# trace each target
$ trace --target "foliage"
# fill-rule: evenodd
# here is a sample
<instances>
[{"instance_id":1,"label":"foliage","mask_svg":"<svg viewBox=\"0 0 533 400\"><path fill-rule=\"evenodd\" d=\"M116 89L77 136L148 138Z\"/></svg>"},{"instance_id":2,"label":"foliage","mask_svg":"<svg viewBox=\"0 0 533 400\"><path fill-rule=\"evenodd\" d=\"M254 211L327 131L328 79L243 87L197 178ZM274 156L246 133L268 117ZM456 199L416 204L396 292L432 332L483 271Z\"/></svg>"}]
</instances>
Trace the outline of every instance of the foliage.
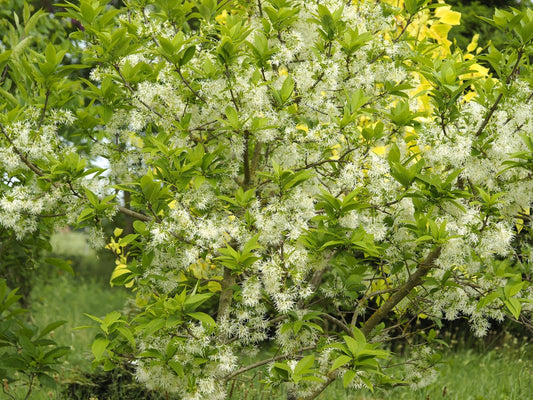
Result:
<instances>
[{"instance_id":1,"label":"foliage","mask_svg":"<svg viewBox=\"0 0 533 400\"><path fill-rule=\"evenodd\" d=\"M41 385L55 387L54 373L58 373L57 366L62 363L59 359L69 351L69 347L58 346L55 341L47 338L55 329L62 325L67 321L55 321L41 329L25 321L19 316L27 310L13 307L19 298L15 290L9 291L5 279L0 279L0 346L3 350L0 354L0 377L4 394L9 398L14 399L16 398L9 386L12 382L22 381L27 388L24 399L28 399L34 387L40 383Z\"/></svg>"},{"instance_id":2,"label":"foliage","mask_svg":"<svg viewBox=\"0 0 533 400\"><path fill-rule=\"evenodd\" d=\"M464 49L470 44L474 36L478 35L478 40L479 46L483 48L488 46L489 42L499 49L502 49L505 45L505 36L501 31L482 21L479 17L492 18L495 7L499 8L510 7L520 8L520 3L512 0L494 1L471 1L451 0L446 3L452 5L453 9L461 13L461 24L453 28L450 34L450 40L456 41L457 45Z\"/></svg>"},{"instance_id":3,"label":"foliage","mask_svg":"<svg viewBox=\"0 0 533 400\"><path fill-rule=\"evenodd\" d=\"M42 262L46 249L51 249L48 240L50 236L46 228L45 227L34 234L27 237L22 241L17 239L15 234L11 231L7 230L0 231L0 258L1 256L0 271L1 275L10 287L15 287L19 288L19 301L23 307L28 307L32 285L32 280L37 272L39 266Z\"/></svg>"},{"instance_id":4,"label":"foliage","mask_svg":"<svg viewBox=\"0 0 533 400\"><path fill-rule=\"evenodd\" d=\"M137 380L152 389L181 398L225 398L228 386L246 372L268 364L267 385L286 385L289 392L313 400L328 385L341 378L347 390L409 384L413 388L428 384L433 365L441 359L430 350L440 343L431 329L445 321L468 317L475 335L485 335L492 320L509 318L530 326L532 304L529 209L532 199L531 129L533 10L500 10L484 21L505 34L506 47L479 49L475 40L465 50L453 49L447 33L460 22L460 15L444 4L427 0L328 2L287 0L249 1L131 1L120 11L98 0L64 4L63 17L78 21L82 27L70 35L73 47L47 42L41 54L28 48L23 26L14 28L0 60L5 76L1 87L6 99L0 117L0 166L3 176L0 224L21 239L44 227L71 225L88 230L93 246L110 248L117 261L110 283L129 287L135 295L135 309L91 317L98 332L92 346L94 362L108 371L132 362ZM381 346L422 331L427 343L405 362L413 373L399 377L387 362L392 355ZM277 354L254 363L240 364L241 354L254 354L263 346ZM119 221L117 213L126 216L124 227L106 234L104 228ZM91 67L89 80L77 73ZM64 61L71 52L77 64ZM22 24L35 22L27 15Z\"/></svg>"},{"instance_id":5,"label":"foliage","mask_svg":"<svg viewBox=\"0 0 533 400\"><path fill-rule=\"evenodd\" d=\"M68 31L72 27L49 15L43 9L33 13L35 7L21 0L2 0L0 4L0 50L3 54L0 58L0 95L2 99L2 110L10 104L28 104L27 98L34 98L37 92L28 86L22 90L22 86L18 88L14 85L11 79L27 80L30 76L26 74L17 74L27 67L22 57L15 57L16 54L27 53L35 54L43 53L48 42L53 43L64 49L69 48ZM42 259L51 249L49 243L53 225L40 222L38 231L23 237L8 229L0 231L0 275L6 279L9 287L19 287L20 301L24 307L28 307L32 283L39 272L38 267L47 263ZM19 179L14 175L4 175L0 185L2 193L10 190L13 180ZM66 50L64 62L72 62L71 54L66 55ZM9 214L9 209L3 207L4 212Z\"/></svg>"}]
</instances>

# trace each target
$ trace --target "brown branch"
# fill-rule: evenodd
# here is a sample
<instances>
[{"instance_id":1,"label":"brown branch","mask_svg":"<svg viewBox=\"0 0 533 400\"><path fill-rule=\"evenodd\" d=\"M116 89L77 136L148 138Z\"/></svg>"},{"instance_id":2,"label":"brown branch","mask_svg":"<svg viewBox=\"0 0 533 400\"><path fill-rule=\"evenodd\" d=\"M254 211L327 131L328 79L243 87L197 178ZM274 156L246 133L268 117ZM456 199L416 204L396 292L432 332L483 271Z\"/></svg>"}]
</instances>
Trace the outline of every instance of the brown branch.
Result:
<instances>
[{"instance_id":1,"label":"brown branch","mask_svg":"<svg viewBox=\"0 0 533 400\"><path fill-rule=\"evenodd\" d=\"M7 74L9 70L9 65L6 65L0 78L0 84L2 84L7 76Z\"/></svg>"},{"instance_id":2,"label":"brown branch","mask_svg":"<svg viewBox=\"0 0 533 400\"><path fill-rule=\"evenodd\" d=\"M297 172L303 170L320 166L324 164L335 163L344 162L343 160L344 158L355 150L355 148L351 149L346 150L337 160L329 159L323 160L308 164L302 167L297 168L293 171Z\"/></svg>"},{"instance_id":3,"label":"brown branch","mask_svg":"<svg viewBox=\"0 0 533 400\"><path fill-rule=\"evenodd\" d=\"M250 137L250 133L249 131L245 131L244 136L245 141L244 146L243 162L244 172L244 176L243 185L245 190L247 189L250 183L251 179L251 166L249 153Z\"/></svg>"},{"instance_id":4,"label":"brown branch","mask_svg":"<svg viewBox=\"0 0 533 400\"><path fill-rule=\"evenodd\" d=\"M277 360L286 359L294 356L294 354L282 354L284 355L279 355L266 360L262 360L253 364L248 365L232 373L223 379L224 381L228 381L233 378L239 375L248 371ZM297 351L301 352L314 349L317 347L315 346L308 346L300 349Z\"/></svg>"},{"instance_id":5,"label":"brown branch","mask_svg":"<svg viewBox=\"0 0 533 400\"><path fill-rule=\"evenodd\" d=\"M389 289L384 289L375 291L368 294L363 297L363 300L369 299L376 296L383 294L385 294L395 292L400 289L396 288L387 288Z\"/></svg>"},{"instance_id":6,"label":"brown branch","mask_svg":"<svg viewBox=\"0 0 533 400\"><path fill-rule=\"evenodd\" d=\"M398 35L393 41L393 43L397 43L410 25L413 21L413 17L416 15L410 15L404 26L402 30Z\"/></svg>"},{"instance_id":7,"label":"brown branch","mask_svg":"<svg viewBox=\"0 0 533 400\"><path fill-rule=\"evenodd\" d=\"M45 102L43 108L38 124L39 127L41 127L44 121L45 116L47 109L49 98L51 93L49 89L46 91L45 98Z\"/></svg>"},{"instance_id":8,"label":"brown branch","mask_svg":"<svg viewBox=\"0 0 533 400\"><path fill-rule=\"evenodd\" d=\"M381 305L364 324L360 331L367 337L368 337L372 331L394 307L410 293L414 288L422 283L422 279L429 271L433 266L434 261L439 257L442 248L439 246L428 254L424 261L420 263L417 269L399 289Z\"/></svg>"},{"instance_id":9,"label":"brown branch","mask_svg":"<svg viewBox=\"0 0 533 400\"><path fill-rule=\"evenodd\" d=\"M0 131L2 134L13 148L15 152L20 158L28 167L31 170L36 174L41 177L45 174L36 166L32 163L28 159L16 146L12 140L8 135L5 130L3 125L0 122ZM45 179L49 182L51 180L47 179Z\"/></svg>"},{"instance_id":10,"label":"brown branch","mask_svg":"<svg viewBox=\"0 0 533 400\"><path fill-rule=\"evenodd\" d=\"M335 381L336 377L333 373L334 372L329 372L331 373L328 373L326 381L314 392L310 394L310 395L303 398L303 400L312 400L319 396L329 385Z\"/></svg>"},{"instance_id":11,"label":"brown branch","mask_svg":"<svg viewBox=\"0 0 533 400\"><path fill-rule=\"evenodd\" d=\"M255 145L251 163L250 172L250 180L253 180L256 171L258 166L262 148L262 143L258 141Z\"/></svg>"},{"instance_id":12,"label":"brown branch","mask_svg":"<svg viewBox=\"0 0 533 400\"><path fill-rule=\"evenodd\" d=\"M322 316L327 320L333 323L339 327L350 336L353 334L351 330L346 324L332 316L326 313L322 314Z\"/></svg>"},{"instance_id":13,"label":"brown branch","mask_svg":"<svg viewBox=\"0 0 533 400\"><path fill-rule=\"evenodd\" d=\"M135 90L125 78L121 71L119 66L116 64L112 65L119 75L124 85L133 95L135 94ZM138 98L135 99L150 111L159 117L163 119L167 119L162 114L157 111L152 107L142 100Z\"/></svg>"},{"instance_id":14,"label":"brown branch","mask_svg":"<svg viewBox=\"0 0 533 400\"><path fill-rule=\"evenodd\" d=\"M228 318L231 310L231 306L233 294L233 289L232 287L235 283L235 277L230 269L224 266L224 272L223 279L221 285L221 292L219 301L219 305L217 313L217 323L219 323L223 320Z\"/></svg>"},{"instance_id":15,"label":"brown branch","mask_svg":"<svg viewBox=\"0 0 533 400\"><path fill-rule=\"evenodd\" d=\"M119 212L120 212L126 215L146 222L151 222L152 218L143 214L134 211L125 207L121 206L118 207Z\"/></svg>"},{"instance_id":16,"label":"brown branch","mask_svg":"<svg viewBox=\"0 0 533 400\"><path fill-rule=\"evenodd\" d=\"M498 107L499 104L503 96L503 93L500 93L497 98L495 102L491 108L489 110L482 123L480 127L477 131L475 135L475 136L479 136L481 135L488 124L492 116Z\"/></svg>"},{"instance_id":17,"label":"brown branch","mask_svg":"<svg viewBox=\"0 0 533 400\"><path fill-rule=\"evenodd\" d=\"M185 78L182 73L180 68L176 66L175 65L175 69L178 73L182 81L187 87L196 97L202 101L202 102L207 103L207 101L195 90L191 87L189 83Z\"/></svg>"}]
</instances>

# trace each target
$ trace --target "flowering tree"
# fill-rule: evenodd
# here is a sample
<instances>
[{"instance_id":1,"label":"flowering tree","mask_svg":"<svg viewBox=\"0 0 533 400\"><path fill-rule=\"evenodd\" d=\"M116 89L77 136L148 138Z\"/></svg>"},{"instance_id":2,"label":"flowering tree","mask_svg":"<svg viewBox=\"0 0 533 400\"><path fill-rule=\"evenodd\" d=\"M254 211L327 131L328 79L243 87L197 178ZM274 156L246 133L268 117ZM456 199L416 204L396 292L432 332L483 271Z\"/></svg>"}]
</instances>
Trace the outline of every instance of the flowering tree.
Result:
<instances>
[{"instance_id":1,"label":"flowering tree","mask_svg":"<svg viewBox=\"0 0 533 400\"><path fill-rule=\"evenodd\" d=\"M3 174L0 223L21 238L38 230L42 220L88 228L94 246L108 246L118 261L110 282L133 289L136 307L126 316L116 311L97 321L101 329L92 346L95 362L110 370L123 361L135 361L136 377L147 386L188 398L225 398L227 383L260 366L269 365L268 383L285 383L302 398L312 399L339 377L348 389L408 383L418 388L430 381L434 330L442 321L468 317L475 335L484 336L492 320L510 318L527 324L532 308L529 208L533 197L532 78L529 62L532 54L533 11L498 11L489 22L509 36L507 50L479 49L475 40L464 50L454 48L446 35L461 17L448 6L426 0L384 1L300 1L130 0L120 12L97 0L81 0L79 4L66 3L64 16L80 22L81 29L70 35L75 47L67 50L49 43L42 55L23 49L23 34L0 56L4 105L0 119L0 163ZM428 348L413 352L404 375L391 377L386 362L391 356L382 344L415 334L417 319L426 318ZM276 353L246 365L241 356L272 348ZM108 238L103 232L104 221L126 221ZM90 79L72 78L72 70L91 67ZM80 65L66 65L62 59L80 54Z\"/></svg>"}]
</instances>

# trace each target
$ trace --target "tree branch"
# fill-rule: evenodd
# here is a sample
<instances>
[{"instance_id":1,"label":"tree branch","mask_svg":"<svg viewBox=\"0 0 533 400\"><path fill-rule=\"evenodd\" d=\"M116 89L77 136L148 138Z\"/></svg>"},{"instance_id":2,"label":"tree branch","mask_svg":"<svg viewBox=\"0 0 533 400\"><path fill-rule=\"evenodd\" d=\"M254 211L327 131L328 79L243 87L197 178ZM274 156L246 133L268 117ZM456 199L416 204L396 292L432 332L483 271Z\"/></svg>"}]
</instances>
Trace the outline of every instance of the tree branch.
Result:
<instances>
[{"instance_id":1,"label":"tree branch","mask_svg":"<svg viewBox=\"0 0 533 400\"><path fill-rule=\"evenodd\" d=\"M20 158L26 166L36 174L41 177L45 174L41 171L41 170L28 160L28 159L16 146L5 130L3 125L0 122L0 131L2 134L13 148L15 152ZM49 182L51 181L47 179L45 179Z\"/></svg>"},{"instance_id":2,"label":"tree branch","mask_svg":"<svg viewBox=\"0 0 533 400\"><path fill-rule=\"evenodd\" d=\"M248 371L277 360L286 359L294 356L294 354L282 354L284 355L279 355L266 360L262 360L253 364L251 364L236 371L224 378L224 381L227 381L239 375ZM301 352L314 349L317 347L315 346L307 346L298 350Z\"/></svg>"},{"instance_id":3,"label":"tree branch","mask_svg":"<svg viewBox=\"0 0 533 400\"><path fill-rule=\"evenodd\" d=\"M224 266L224 272L223 279L221 285L221 292L219 301L219 305L217 313L217 323L219 323L223 320L229 317L233 294L233 289L232 287L235 283L235 277L230 269Z\"/></svg>"},{"instance_id":4,"label":"tree branch","mask_svg":"<svg viewBox=\"0 0 533 400\"><path fill-rule=\"evenodd\" d=\"M149 222L153 219L152 218L143 214L137 212L122 206L119 206L118 209L120 212L126 215L142 221Z\"/></svg>"},{"instance_id":5,"label":"tree branch","mask_svg":"<svg viewBox=\"0 0 533 400\"><path fill-rule=\"evenodd\" d=\"M393 308L411 292L411 290L422 283L422 279L429 271L433 266L434 261L439 257L441 250L440 246L430 252L424 261L420 263L417 269L397 291L383 303L381 307L374 312L370 318L366 321L361 329L362 332L367 338L372 331Z\"/></svg>"},{"instance_id":6,"label":"tree branch","mask_svg":"<svg viewBox=\"0 0 533 400\"><path fill-rule=\"evenodd\" d=\"M175 65L175 69L178 73L182 81L191 92L199 99L204 103L207 103L205 99L194 89L193 89L189 83L185 78L182 73L180 68L176 66Z\"/></svg>"},{"instance_id":7,"label":"tree branch","mask_svg":"<svg viewBox=\"0 0 533 400\"><path fill-rule=\"evenodd\" d=\"M351 330L346 324L332 316L326 313L325 313L321 315L327 320L331 322L332 322L339 327L350 336L353 334Z\"/></svg>"},{"instance_id":8,"label":"tree branch","mask_svg":"<svg viewBox=\"0 0 533 400\"><path fill-rule=\"evenodd\" d=\"M243 185L245 190L249 187L251 179L251 165L249 153L250 137L250 133L249 131L245 131L244 136L245 141L244 145L243 164L244 172L244 176Z\"/></svg>"},{"instance_id":9,"label":"tree branch","mask_svg":"<svg viewBox=\"0 0 533 400\"><path fill-rule=\"evenodd\" d=\"M503 92L498 95L498 96L495 102L488 112L483 121L480 127L477 131L475 135L477 138L481 135L488 124L492 116L497 109L500 102L503 97ZM510 74L507 76L505 84L508 85L510 84L518 69L521 59L523 55L523 49L520 49L517 55L517 59Z\"/></svg>"},{"instance_id":10,"label":"tree branch","mask_svg":"<svg viewBox=\"0 0 533 400\"><path fill-rule=\"evenodd\" d=\"M441 247L439 246L428 254L428 255L419 265L417 269L399 289L377 310L374 313L365 323L361 330L362 333L368 338L371 332L392 309L411 292L411 290L422 283L422 279L430 270L433 266L434 261L437 259L441 251ZM306 397L304 397L304 400L313 400L329 386L336 378L334 372L327 373L327 379L317 390Z\"/></svg>"},{"instance_id":11,"label":"tree branch","mask_svg":"<svg viewBox=\"0 0 533 400\"><path fill-rule=\"evenodd\" d=\"M43 108L38 124L39 127L41 127L44 121L45 116L47 109L49 98L51 93L49 89L46 92L45 98L45 102Z\"/></svg>"}]
</instances>

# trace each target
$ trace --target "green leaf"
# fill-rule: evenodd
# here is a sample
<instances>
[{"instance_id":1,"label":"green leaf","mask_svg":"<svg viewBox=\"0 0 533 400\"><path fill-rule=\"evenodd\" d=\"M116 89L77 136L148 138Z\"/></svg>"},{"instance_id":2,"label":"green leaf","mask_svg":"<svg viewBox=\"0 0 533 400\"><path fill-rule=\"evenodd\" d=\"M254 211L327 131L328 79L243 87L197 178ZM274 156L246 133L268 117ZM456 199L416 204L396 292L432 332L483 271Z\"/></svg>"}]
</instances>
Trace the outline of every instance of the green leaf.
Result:
<instances>
[{"instance_id":1,"label":"green leaf","mask_svg":"<svg viewBox=\"0 0 533 400\"><path fill-rule=\"evenodd\" d=\"M111 360L108 358L107 357L104 361L103 370L106 372L114 370L116 368L116 364Z\"/></svg>"},{"instance_id":2,"label":"green leaf","mask_svg":"<svg viewBox=\"0 0 533 400\"><path fill-rule=\"evenodd\" d=\"M314 363L315 359L314 355L308 355L300 360L296 365L294 369L293 375L302 375L310 369L311 369Z\"/></svg>"},{"instance_id":3,"label":"green leaf","mask_svg":"<svg viewBox=\"0 0 533 400\"><path fill-rule=\"evenodd\" d=\"M343 366L352 361L353 361L353 357L351 357L347 355L340 355L334 362L331 369L330 368L330 372L335 370Z\"/></svg>"},{"instance_id":4,"label":"green leaf","mask_svg":"<svg viewBox=\"0 0 533 400\"><path fill-rule=\"evenodd\" d=\"M53 322L46 326L40 333L38 337L38 338L42 338L43 337L54 330L63 325L66 323L67 323L67 321L61 320L59 321Z\"/></svg>"},{"instance_id":5,"label":"green leaf","mask_svg":"<svg viewBox=\"0 0 533 400\"><path fill-rule=\"evenodd\" d=\"M105 315L103 322L102 321L102 326L109 328L116 322L120 320L121 316L121 314L120 313L116 311L113 311Z\"/></svg>"},{"instance_id":6,"label":"green leaf","mask_svg":"<svg viewBox=\"0 0 533 400\"><path fill-rule=\"evenodd\" d=\"M216 326L216 322L215 321L212 317L205 313L201 312L192 312L187 314L188 315L198 320L208 326L212 327Z\"/></svg>"},{"instance_id":7,"label":"green leaf","mask_svg":"<svg viewBox=\"0 0 533 400\"><path fill-rule=\"evenodd\" d=\"M243 248L242 253L244 254L249 253L254 250L260 249L263 247L259 245L258 246L257 242L259 238L260 234L256 234L247 242Z\"/></svg>"},{"instance_id":8,"label":"green leaf","mask_svg":"<svg viewBox=\"0 0 533 400\"><path fill-rule=\"evenodd\" d=\"M184 372L183 367L181 364L181 363L174 361L169 361L168 364L171 368L178 376L183 378L184 376Z\"/></svg>"},{"instance_id":9,"label":"green leaf","mask_svg":"<svg viewBox=\"0 0 533 400\"><path fill-rule=\"evenodd\" d=\"M239 120L239 117L236 110L231 106L227 106L225 110L225 113L229 123L230 123L231 127L235 129L239 129L241 128L241 124Z\"/></svg>"},{"instance_id":10,"label":"green leaf","mask_svg":"<svg viewBox=\"0 0 533 400\"><path fill-rule=\"evenodd\" d=\"M85 313L84 314L85 316L99 323L99 324L103 324L101 323L105 322L101 319L95 316Z\"/></svg>"},{"instance_id":11,"label":"green leaf","mask_svg":"<svg viewBox=\"0 0 533 400\"><path fill-rule=\"evenodd\" d=\"M117 329L122 335L129 343L132 347L135 347L135 340L131 330L124 326L120 325L116 327L118 328Z\"/></svg>"},{"instance_id":12,"label":"green leaf","mask_svg":"<svg viewBox=\"0 0 533 400\"><path fill-rule=\"evenodd\" d=\"M38 379L41 384L46 387L53 388L57 387L57 383L56 380L47 374L45 373L41 373L37 374L37 376Z\"/></svg>"},{"instance_id":13,"label":"green leaf","mask_svg":"<svg viewBox=\"0 0 533 400\"><path fill-rule=\"evenodd\" d=\"M353 335L356 341L362 343L366 343L366 338L364 334L363 334L361 330L354 326L352 330L353 331Z\"/></svg>"},{"instance_id":14,"label":"green leaf","mask_svg":"<svg viewBox=\"0 0 533 400\"><path fill-rule=\"evenodd\" d=\"M362 346L361 347L362 343L364 346L364 342L359 342L357 341L353 338L349 336L345 336L343 337L350 352L353 356L356 356L360 350Z\"/></svg>"},{"instance_id":15,"label":"green leaf","mask_svg":"<svg viewBox=\"0 0 533 400\"><path fill-rule=\"evenodd\" d=\"M189 46L184 52L179 61L179 65L180 67L183 66L189 62L193 57L196 51L196 47L194 46Z\"/></svg>"},{"instance_id":16,"label":"green leaf","mask_svg":"<svg viewBox=\"0 0 533 400\"><path fill-rule=\"evenodd\" d=\"M345 388L352 382L356 375L356 371L352 370L347 370L344 375L343 378L343 387Z\"/></svg>"},{"instance_id":17,"label":"green leaf","mask_svg":"<svg viewBox=\"0 0 533 400\"><path fill-rule=\"evenodd\" d=\"M208 299L212 297L213 293L202 293L200 294L196 294L186 297L185 301L184 302L184 306L189 306L184 308L188 309L191 312L192 311L198 307L204 302L208 300Z\"/></svg>"},{"instance_id":18,"label":"green leaf","mask_svg":"<svg viewBox=\"0 0 533 400\"><path fill-rule=\"evenodd\" d=\"M281 99L283 104L284 103L288 101L291 96L294 90L295 84L291 76L287 76L281 88L280 93Z\"/></svg>"},{"instance_id":19,"label":"green leaf","mask_svg":"<svg viewBox=\"0 0 533 400\"><path fill-rule=\"evenodd\" d=\"M522 309L520 301L516 298L511 298L509 299L504 301L505 306L506 306L509 311L513 316L516 319L518 319L520 315Z\"/></svg>"},{"instance_id":20,"label":"green leaf","mask_svg":"<svg viewBox=\"0 0 533 400\"><path fill-rule=\"evenodd\" d=\"M48 363L53 364L58 363L57 359L65 355L70 352L71 348L64 346L59 346L61 347L56 347L52 349L45 354L43 358L44 361L45 359Z\"/></svg>"},{"instance_id":21,"label":"green leaf","mask_svg":"<svg viewBox=\"0 0 533 400\"><path fill-rule=\"evenodd\" d=\"M372 393L374 392L374 387L370 380L363 375L359 375L359 377L365 384Z\"/></svg>"},{"instance_id":22,"label":"green leaf","mask_svg":"<svg viewBox=\"0 0 533 400\"><path fill-rule=\"evenodd\" d=\"M98 208L98 207L100 203L97 196L91 191L89 189L85 188L84 190L87 197L89 201L93 207Z\"/></svg>"},{"instance_id":23,"label":"green leaf","mask_svg":"<svg viewBox=\"0 0 533 400\"><path fill-rule=\"evenodd\" d=\"M129 234L119 240L119 245L121 246L125 246L134 241L139 235L140 234Z\"/></svg>"},{"instance_id":24,"label":"green leaf","mask_svg":"<svg viewBox=\"0 0 533 400\"><path fill-rule=\"evenodd\" d=\"M142 333L144 337L148 337L149 336L155 332L158 331L164 327L166 322L164 318L156 318L144 326L142 328Z\"/></svg>"},{"instance_id":25,"label":"green leaf","mask_svg":"<svg viewBox=\"0 0 533 400\"><path fill-rule=\"evenodd\" d=\"M405 3L404 1L406 11L411 15L414 15L418 10L418 1L416 0L405 0Z\"/></svg>"},{"instance_id":26,"label":"green leaf","mask_svg":"<svg viewBox=\"0 0 533 400\"><path fill-rule=\"evenodd\" d=\"M145 223L141 221L137 220L133 222L133 227L135 231L142 235L144 235L148 234L148 230Z\"/></svg>"},{"instance_id":27,"label":"green leaf","mask_svg":"<svg viewBox=\"0 0 533 400\"><path fill-rule=\"evenodd\" d=\"M78 217L77 222L78 223L80 223L84 221L93 217L94 215L94 209L92 208L88 207L84 209L83 209Z\"/></svg>"},{"instance_id":28,"label":"green leaf","mask_svg":"<svg viewBox=\"0 0 533 400\"><path fill-rule=\"evenodd\" d=\"M92 352L94 356L97 361L101 360L106 349L110 342L107 338L100 337L100 338L95 339L92 345Z\"/></svg>"},{"instance_id":29,"label":"green leaf","mask_svg":"<svg viewBox=\"0 0 533 400\"><path fill-rule=\"evenodd\" d=\"M388 158L389 162L399 163L400 161L400 155L401 157L400 151L396 143L393 143L390 148L388 155Z\"/></svg>"},{"instance_id":30,"label":"green leaf","mask_svg":"<svg viewBox=\"0 0 533 400\"><path fill-rule=\"evenodd\" d=\"M52 265L74 276L74 272L69 262L58 258L46 258L44 261L47 263Z\"/></svg>"},{"instance_id":31,"label":"green leaf","mask_svg":"<svg viewBox=\"0 0 533 400\"><path fill-rule=\"evenodd\" d=\"M504 292L506 297L510 298L514 296L520 292L524 286L526 282L522 281L518 282L513 282L512 280L506 284L504 288Z\"/></svg>"}]
</instances>

